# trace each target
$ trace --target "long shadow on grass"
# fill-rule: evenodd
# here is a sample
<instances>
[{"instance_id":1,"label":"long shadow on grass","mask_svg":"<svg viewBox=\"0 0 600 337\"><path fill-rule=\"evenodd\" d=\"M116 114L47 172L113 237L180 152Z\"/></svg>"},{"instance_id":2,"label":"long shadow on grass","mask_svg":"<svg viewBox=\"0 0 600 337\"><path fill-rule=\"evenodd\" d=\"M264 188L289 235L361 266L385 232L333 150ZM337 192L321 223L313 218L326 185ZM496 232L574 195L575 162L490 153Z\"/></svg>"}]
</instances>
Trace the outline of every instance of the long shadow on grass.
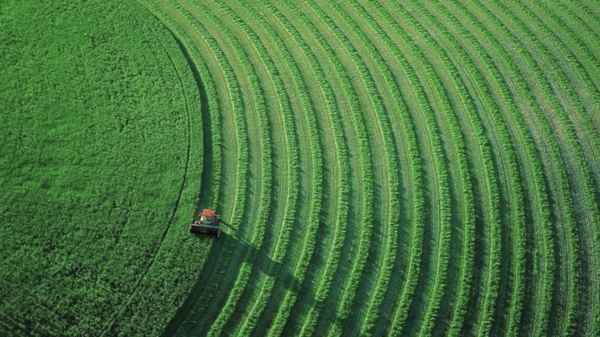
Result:
<instances>
[{"instance_id":1,"label":"long shadow on grass","mask_svg":"<svg viewBox=\"0 0 600 337\"><path fill-rule=\"evenodd\" d=\"M211 135L211 115L209 109L208 99L205 87L198 70L188 51L182 42L167 25L164 25L176 42L184 57L192 73L197 86L201 102L202 129L203 145L203 154L201 184L196 214L202 209L207 207L216 208L215 205L206 205L205 202L209 200L216 203L217 198L212 198L210 193L213 187L212 177L213 175L213 143ZM168 325L163 335L173 335L179 326L187 316L187 312L193 308L196 302L197 294L203 290L203 284L208 280L202 277L199 277L183 305L177 312ZM222 242L212 245L211 250L207 258L206 262L215 261L219 255L226 240L221 240ZM204 267L200 275L210 276L215 266L211 263L205 263ZM159 21L161 20L150 11ZM200 239L198 240L207 240L208 238Z\"/></svg>"},{"instance_id":2,"label":"long shadow on grass","mask_svg":"<svg viewBox=\"0 0 600 337\"><path fill-rule=\"evenodd\" d=\"M210 198L210 192L212 189L212 182L213 152L213 143L211 135L211 118L208 99L205 87L196 66L190 56L187 50L179 38L169 30L171 34L177 43L185 58L192 73L198 88L201 102L201 109L203 136L203 155L202 172L200 192L200 200L217 200ZM199 203L196 211L200 211L202 205ZM203 205L205 206L214 207L214 205Z\"/></svg>"},{"instance_id":3,"label":"long shadow on grass","mask_svg":"<svg viewBox=\"0 0 600 337\"><path fill-rule=\"evenodd\" d=\"M197 302L209 284L214 271L218 266L216 262L224 247L233 244L236 250L245 256L244 262L253 263L253 272L260 272L276 279L279 288L300 290L300 283L282 263L274 261L264 251L257 248L240 236L236 237L234 230L228 223L222 220L221 225L223 232L222 236L211 246L211 250L200 274L187 298L165 329L163 336L172 336L177 334L179 328L198 304L203 305ZM205 201L216 202L216 198L211 198L210 194L212 190L213 144L211 134L211 116L208 107L208 99L205 88L200 75L186 48L181 41L173 32L169 30L185 58L197 84L202 104L201 108L202 120L204 154L203 152L202 175L200 190L200 202L197 208L197 212L204 208L210 207L215 208L216 205L207 205ZM198 236L196 240L214 240L213 238ZM230 240L237 240L233 243L227 241ZM240 266L244 263L240 262Z\"/></svg>"},{"instance_id":4,"label":"long shadow on grass","mask_svg":"<svg viewBox=\"0 0 600 337\"><path fill-rule=\"evenodd\" d=\"M294 277L289 268L282 263L272 260L265 251L260 249L247 240L241 237L237 237L233 228L226 222L222 220L220 223L223 231L220 238L216 239L213 237L197 235L196 240L215 240L210 253L207 259L217 259L218 252L226 245L236 245L235 250L239 252L244 256L244 260L239 262L240 267L246 262L252 264L253 273L261 273L266 275L275 279L279 288L299 290L301 285L298 279ZM211 280L212 270L208 270L204 269L200 274L189 295L184 303L170 322L162 336L172 336L179 335L178 330L186 321L188 317L203 311L194 309L199 305L224 305L224 303L198 303L198 300L202 295L206 288L210 286L209 282L216 282ZM232 289L223 289L219 286L216 291L221 290L229 292ZM234 239L234 243L229 241ZM191 322L193 325L193 317Z\"/></svg>"}]
</instances>

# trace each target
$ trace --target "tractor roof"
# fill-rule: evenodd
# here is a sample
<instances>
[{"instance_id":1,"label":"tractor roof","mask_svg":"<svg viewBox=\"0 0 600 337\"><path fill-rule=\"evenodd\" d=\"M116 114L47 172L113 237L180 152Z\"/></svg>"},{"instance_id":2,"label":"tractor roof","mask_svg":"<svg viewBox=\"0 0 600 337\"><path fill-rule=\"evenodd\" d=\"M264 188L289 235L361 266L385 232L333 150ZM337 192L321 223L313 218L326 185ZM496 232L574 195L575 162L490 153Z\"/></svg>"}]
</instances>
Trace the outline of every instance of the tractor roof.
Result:
<instances>
[{"instance_id":1,"label":"tractor roof","mask_svg":"<svg viewBox=\"0 0 600 337\"><path fill-rule=\"evenodd\" d=\"M214 216L214 211L210 209L204 209L201 214L201 216L212 217Z\"/></svg>"}]
</instances>

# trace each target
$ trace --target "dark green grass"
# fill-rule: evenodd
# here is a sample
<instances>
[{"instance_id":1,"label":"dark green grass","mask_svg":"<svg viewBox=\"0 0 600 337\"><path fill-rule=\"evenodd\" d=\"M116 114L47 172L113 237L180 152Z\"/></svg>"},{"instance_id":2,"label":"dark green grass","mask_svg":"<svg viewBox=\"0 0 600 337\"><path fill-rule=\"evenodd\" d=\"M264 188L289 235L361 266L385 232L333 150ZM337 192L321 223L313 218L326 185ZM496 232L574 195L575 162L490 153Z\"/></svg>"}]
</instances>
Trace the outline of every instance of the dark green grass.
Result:
<instances>
[{"instance_id":1,"label":"dark green grass","mask_svg":"<svg viewBox=\"0 0 600 337\"><path fill-rule=\"evenodd\" d=\"M187 64L176 43L151 15L138 6L98 1L55 1L49 2L10 1L0 3L0 296L0 320L3 324L3 333L33 335L99 335L119 315L132 316L121 307L127 304L144 277L171 285L176 277L181 288L170 289L171 296L180 302L187 290L203 261L201 254L192 268L171 257L172 252L156 255L171 227L183 232L195 209L200 183L201 132L196 129L193 142L190 136L190 114L200 115L198 89L189 69L181 69L186 75L180 80L177 67ZM156 291L151 294L137 291L135 302L149 303L146 310L172 313L180 303L174 302L157 310L151 306L164 303L146 298L164 295ZM146 273L155 260L164 265L163 256L172 261L171 269ZM189 248L189 244L169 245L167 249L198 253L198 248ZM176 212L180 206L187 211L182 216ZM159 320L146 324L155 329Z\"/></svg>"}]
</instances>

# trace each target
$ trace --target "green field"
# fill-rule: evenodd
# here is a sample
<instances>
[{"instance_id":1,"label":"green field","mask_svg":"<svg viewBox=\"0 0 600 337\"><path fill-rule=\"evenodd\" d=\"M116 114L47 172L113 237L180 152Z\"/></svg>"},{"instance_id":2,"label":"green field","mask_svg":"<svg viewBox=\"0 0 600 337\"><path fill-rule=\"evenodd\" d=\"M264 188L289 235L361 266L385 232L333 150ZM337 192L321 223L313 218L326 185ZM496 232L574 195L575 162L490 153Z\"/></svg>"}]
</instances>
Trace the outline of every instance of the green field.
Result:
<instances>
[{"instance_id":1,"label":"green field","mask_svg":"<svg viewBox=\"0 0 600 337\"><path fill-rule=\"evenodd\" d=\"M0 336L600 336L600 8L595 1L395 1L373 0L329 1L80 0L34 1L0 0ZM187 229L198 209L212 207L224 218L220 240L192 236Z\"/></svg>"}]
</instances>

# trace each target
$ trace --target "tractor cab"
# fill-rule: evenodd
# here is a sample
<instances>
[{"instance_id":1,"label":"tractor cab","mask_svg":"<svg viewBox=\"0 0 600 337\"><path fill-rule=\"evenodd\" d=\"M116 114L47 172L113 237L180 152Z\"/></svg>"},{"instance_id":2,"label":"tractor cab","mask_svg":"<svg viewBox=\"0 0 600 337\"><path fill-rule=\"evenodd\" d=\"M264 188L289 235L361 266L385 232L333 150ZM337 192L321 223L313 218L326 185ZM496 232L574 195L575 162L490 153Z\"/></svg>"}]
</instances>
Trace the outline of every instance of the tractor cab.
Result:
<instances>
[{"instance_id":1,"label":"tractor cab","mask_svg":"<svg viewBox=\"0 0 600 337\"><path fill-rule=\"evenodd\" d=\"M221 217L211 209L204 209L198 216L198 220L194 222L190 225L190 232L193 233L207 235L212 235L219 239L221 233L221 229L218 223Z\"/></svg>"}]
</instances>

